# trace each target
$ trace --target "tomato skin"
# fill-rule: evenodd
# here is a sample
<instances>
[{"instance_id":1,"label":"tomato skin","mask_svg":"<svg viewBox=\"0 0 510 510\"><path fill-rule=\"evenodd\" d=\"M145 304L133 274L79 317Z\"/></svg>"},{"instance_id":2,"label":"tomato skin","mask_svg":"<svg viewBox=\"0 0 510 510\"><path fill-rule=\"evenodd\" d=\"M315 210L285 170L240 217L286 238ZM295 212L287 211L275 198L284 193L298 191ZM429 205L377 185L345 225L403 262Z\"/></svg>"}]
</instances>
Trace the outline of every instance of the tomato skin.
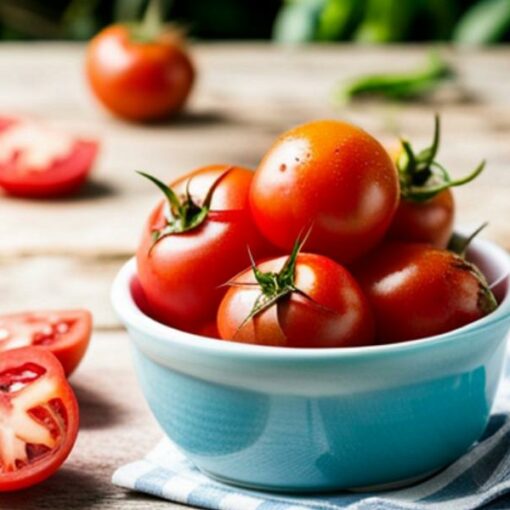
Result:
<instances>
[{"instance_id":1,"label":"tomato skin","mask_svg":"<svg viewBox=\"0 0 510 510\"><path fill-rule=\"evenodd\" d=\"M9 195L26 198L53 198L68 195L77 191L86 180L98 155L99 145L97 141L76 138L68 155L57 159L43 169L27 168L20 163L15 153L7 163L0 163L0 187ZM0 118L0 138L6 130L14 127L24 120L16 119Z\"/></svg>"},{"instance_id":2,"label":"tomato skin","mask_svg":"<svg viewBox=\"0 0 510 510\"><path fill-rule=\"evenodd\" d=\"M61 365L55 356L46 349L39 347L25 347L0 353L0 379L9 379L8 373L14 369L28 365L44 369L45 373L40 378L49 381L53 388L52 399L60 401L63 422L66 429L61 431L62 436L54 448L47 453L14 471L4 471L0 459L0 492L15 491L29 487L41 482L56 472L69 455L75 443L79 427L79 410L77 401L72 389L67 381ZM10 393L0 389L0 412L7 421L12 408L11 401L16 398L16 394L22 394L24 389ZM9 426L0 422L0 440L1 438L2 427ZM18 433L24 432L17 429ZM47 404L46 401L39 404ZM33 384L38 384L36 380Z\"/></svg>"},{"instance_id":3,"label":"tomato skin","mask_svg":"<svg viewBox=\"0 0 510 510\"><path fill-rule=\"evenodd\" d=\"M392 242L384 244L357 264L354 273L371 303L375 318L378 343L393 343L427 337L451 331L476 320L486 315L480 300L480 284L476 277L464 267L464 260L452 252L435 248L426 244Z\"/></svg>"},{"instance_id":4,"label":"tomato skin","mask_svg":"<svg viewBox=\"0 0 510 510\"><path fill-rule=\"evenodd\" d=\"M92 328L92 314L86 310L41 310L39 311L25 312L13 314L0 315L0 352L24 345L38 345L48 349L57 357L64 369L66 376L70 375L76 368L85 354L90 340Z\"/></svg>"},{"instance_id":5,"label":"tomato skin","mask_svg":"<svg viewBox=\"0 0 510 510\"><path fill-rule=\"evenodd\" d=\"M189 331L199 331L205 324L214 320L217 307L226 289L223 285L235 274L249 264L248 245L256 258L267 255L272 249L257 231L247 208L248 193L254 172L244 168L225 165L214 165L196 170L174 182L171 186L177 193L183 193L189 180L191 194L200 203L215 180L229 168L232 168L219 182L214 192L209 215L201 225L185 233L171 235L161 239L150 252L153 243L152 231L163 226L167 204L163 201L152 212L145 228L137 253L138 278L145 295L145 301L151 316L161 322Z\"/></svg>"},{"instance_id":6,"label":"tomato skin","mask_svg":"<svg viewBox=\"0 0 510 510\"><path fill-rule=\"evenodd\" d=\"M255 221L261 231L272 243L289 252L298 235L312 225L312 231L305 248L310 251L326 255L340 262L350 262L369 250L381 240L389 226L398 204L399 184L395 167L384 148L368 133L350 124L331 120L313 122L296 127L282 134L265 155L256 172L250 196L250 202Z\"/></svg>"},{"instance_id":7,"label":"tomato skin","mask_svg":"<svg viewBox=\"0 0 510 510\"><path fill-rule=\"evenodd\" d=\"M261 312L240 328L243 322L249 314L260 292L260 287L232 286L223 299L218 310L217 323L221 338L237 342L273 346L306 348L325 347L342 347L368 345L372 343L374 334L373 321L368 303L359 286L347 270L329 258L320 255L303 253L298 255L295 273L295 286L314 300L315 304L294 293L280 301L277 305ZM259 269L264 272L278 272L282 267L287 257L279 257L259 264ZM233 280L237 282L252 283L256 281L250 267Z\"/></svg>"},{"instance_id":8,"label":"tomato skin","mask_svg":"<svg viewBox=\"0 0 510 510\"><path fill-rule=\"evenodd\" d=\"M86 60L86 70L90 86L101 103L117 116L134 121L147 121L163 119L176 113L182 108L191 90L195 76L194 67L187 53L175 37L163 34L154 42L139 42L132 40L128 27L121 25L113 25L105 29L92 39L88 48Z\"/></svg>"},{"instance_id":9,"label":"tomato skin","mask_svg":"<svg viewBox=\"0 0 510 510\"><path fill-rule=\"evenodd\" d=\"M415 202L401 199L400 203L388 232L388 239L398 241L425 243L430 244L438 248L446 248L453 232L455 208L453 196L451 189L447 189L425 202Z\"/></svg>"}]
</instances>

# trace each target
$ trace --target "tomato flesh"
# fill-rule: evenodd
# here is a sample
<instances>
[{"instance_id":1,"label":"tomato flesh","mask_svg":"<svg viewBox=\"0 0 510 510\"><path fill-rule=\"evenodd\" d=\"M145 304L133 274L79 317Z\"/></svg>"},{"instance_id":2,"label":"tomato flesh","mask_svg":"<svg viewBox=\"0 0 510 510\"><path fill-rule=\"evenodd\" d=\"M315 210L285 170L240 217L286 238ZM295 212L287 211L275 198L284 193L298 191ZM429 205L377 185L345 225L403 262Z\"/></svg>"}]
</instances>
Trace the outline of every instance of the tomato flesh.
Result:
<instances>
[{"instance_id":1,"label":"tomato flesh","mask_svg":"<svg viewBox=\"0 0 510 510\"><path fill-rule=\"evenodd\" d=\"M31 345L45 347L55 354L61 363L66 374L70 375L75 369L84 355L88 346L91 334L92 324L92 318L90 312L83 310L73 310L69 311L47 311L29 312L7 315L0 315L0 352Z\"/></svg>"},{"instance_id":2,"label":"tomato flesh","mask_svg":"<svg viewBox=\"0 0 510 510\"><path fill-rule=\"evenodd\" d=\"M32 198L46 198L64 195L73 192L81 186L86 179L98 152L98 144L94 141L77 139L65 133L35 122L21 119L0 119L0 186L6 193L16 196Z\"/></svg>"},{"instance_id":3,"label":"tomato flesh","mask_svg":"<svg viewBox=\"0 0 510 510\"><path fill-rule=\"evenodd\" d=\"M75 396L66 380L63 370L57 359L44 348L26 347L0 353L0 491L10 491L28 487L45 479L57 470L71 451L78 433L78 408Z\"/></svg>"}]
</instances>

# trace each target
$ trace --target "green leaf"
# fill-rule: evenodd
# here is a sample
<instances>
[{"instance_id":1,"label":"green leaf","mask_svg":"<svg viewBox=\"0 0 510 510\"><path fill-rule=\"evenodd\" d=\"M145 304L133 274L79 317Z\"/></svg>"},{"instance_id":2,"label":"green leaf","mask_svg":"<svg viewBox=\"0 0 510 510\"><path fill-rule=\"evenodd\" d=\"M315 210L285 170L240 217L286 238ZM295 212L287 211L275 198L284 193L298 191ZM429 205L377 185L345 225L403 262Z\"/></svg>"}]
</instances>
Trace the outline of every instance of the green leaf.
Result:
<instances>
[{"instance_id":1,"label":"green leaf","mask_svg":"<svg viewBox=\"0 0 510 510\"><path fill-rule=\"evenodd\" d=\"M325 5L319 15L318 24L316 32L316 39L324 41L332 41L342 39L346 39L361 17L365 4L365 0L327 0Z\"/></svg>"},{"instance_id":2,"label":"green leaf","mask_svg":"<svg viewBox=\"0 0 510 510\"><path fill-rule=\"evenodd\" d=\"M355 34L355 40L366 43L379 43L392 42L404 40L410 29L411 23L420 4L415 0L369 0L367 5L365 17Z\"/></svg>"},{"instance_id":3,"label":"green leaf","mask_svg":"<svg viewBox=\"0 0 510 510\"><path fill-rule=\"evenodd\" d=\"M273 26L273 39L279 42L290 43L300 43L314 40L320 14L325 5L326 0L296 0L285 3L279 12Z\"/></svg>"},{"instance_id":4,"label":"green leaf","mask_svg":"<svg viewBox=\"0 0 510 510\"><path fill-rule=\"evenodd\" d=\"M467 11L458 23L454 31L453 38L454 42L461 44L472 45L481 45L493 43L500 41L510 30L510 0L484 0L478 2Z\"/></svg>"}]
</instances>

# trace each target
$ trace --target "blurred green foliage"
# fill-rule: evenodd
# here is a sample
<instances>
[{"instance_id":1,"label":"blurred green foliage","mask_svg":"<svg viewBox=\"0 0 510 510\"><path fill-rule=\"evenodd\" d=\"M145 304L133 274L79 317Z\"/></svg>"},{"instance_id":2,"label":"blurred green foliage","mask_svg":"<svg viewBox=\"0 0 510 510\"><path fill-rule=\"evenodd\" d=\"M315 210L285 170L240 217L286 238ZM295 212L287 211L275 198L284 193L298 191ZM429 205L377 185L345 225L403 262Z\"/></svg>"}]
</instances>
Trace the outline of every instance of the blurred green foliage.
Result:
<instances>
[{"instance_id":1,"label":"blurred green foliage","mask_svg":"<svg viewBox=\"0 0 510 510\"><path fill-rule=\"evenodd\" d=\"M510 40L510 0L286 0L275 21L274 28L274 38L279 41L290 42L352 40L365 43L383 43L409 41L437 40L441 41L450 40L457 43L468 44L487 44Z\"/></svg>"},{"instance_id":2,"label":"blurred green foliage","mask_svg":"<svg viewBox=\"0 0 510 510\"><path fill-rule=\"evenodd\" d=\"M470 44L488 44L510 40L510 0L165 0L167 19L182 24L193 37L204 39L266 39L272 37L277 41L290 42L325 41L354 41L368 43L438 40ZM148 0L0 0L0 39L87 39L109 23L135 19L141 16Z\"/></svg>"},{"instance_id":3,"label":"blurred green foliage","mask_svg":"<svg viewBox=\"0 0 510 510\"><path fill-rule=\"evenodd\" d=\"M140 18L148 2L147 0L0 0L0 39L72 39L81 40L88 39L103 27L113 22L125 21ZM266 39L271 37L273 21L281 5L279 0L162 0L165 5L166 19L179 23L194 37L206 39Z\"/></svg>"}]
</instances>

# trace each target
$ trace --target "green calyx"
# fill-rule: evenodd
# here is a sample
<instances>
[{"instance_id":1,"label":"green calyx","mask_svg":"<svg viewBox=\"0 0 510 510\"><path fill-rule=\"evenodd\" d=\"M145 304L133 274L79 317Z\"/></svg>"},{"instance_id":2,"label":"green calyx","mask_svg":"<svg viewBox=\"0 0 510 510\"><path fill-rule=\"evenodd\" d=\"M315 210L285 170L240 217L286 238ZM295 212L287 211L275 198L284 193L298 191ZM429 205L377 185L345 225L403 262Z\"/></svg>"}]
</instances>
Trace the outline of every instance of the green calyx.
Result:
<instances>
[{"instance_id":1,"label":"green calyx","mask_svg":"<svg viewBox=\"0 0 510 510\"><path fill-rule=\"evenodd\" d=\"M257 267L250 250L248 248L252 269L256 282L252 283L251 282L241 283L234 280L227 282L227 285L245 287L253 286L258 287L261 291L248 315L243 321L238 328L236 334L252 319L272 306L294 293L298 294L317 307L328 312L332 312L327 308L322 306L295 285L295 273L297 258L307 240L311 229L303 236L299 236L294 245L292 251L279 272L263 272Z\"/></svg>"},{"instance_id":2,"label":"green calyx","mask_svg":"<svg viewBox=\"0 0 510 510\"><path fill-rule=\"evenodd\" d=\"M467 250L473 240L488 226L488 222L484 222L469 235L467 236L454 232L451 237L448 243L447 249L458 255L463 258L465 258Z\"/></svg>"},{"instance_id":3,"label":"green calyx","mask_svg":"<svg viewBox=\"0 0 510 510\"><path fill-rule=\"evenodd\" d=\"M191 178L187 182L185 196L181 199L170 187L152 175L139 171L137 173L154 183L164 194L168 202L170 214L166 216L166 224L163 228L153 230L152 234L153 238L153 244L151 247L151 251L160 240L170 235L176 235L184 233L194 229L201 225L206 219L210 210L210 206L215 189L221 180L230 172L231 168L227 168L212 184L201 204L197 204L190 193L190 186Z\"/></svg>"},{"instance_id":4,"label":"green calyx","mask_svg":"<svg viewBox=\"0 0 510 510\"><path fill-rule=\"evenodd\" d=\"M471 173L462 178L455 180L451 178L449 172L435 160L439 148L440 140L440 118L436 113L433 140L430 146L416 153L408 140L401 139L402 151L396 162L400 183L402 199L410 201L423 202L431 199L436 195L449 188L463 185L475 179L484 169L485 161L481 162Z\"/></svg>"},{"instance_id":5,"label":"green calyx","mask_svg":"<svg viewBox=\"0 0 510 510\"><path fill-rule=\"evenodd\" d=\"M468 248L471 243L479 234L483 230L487 227L488 223L484 222L468 236L454 233L449 241L447 249L456 255L454 266L457 268L468 272L475 277L479 285L478 294L478 306L485 315L496 309L498 305L497 301L484 275L475 264L466 260L466 253Z\"/></svg>"},{"instance_id":6,"label":"green calyx","mask_svg":"<svg viewBox=\"0 0 510 510\"><path fill-rule=\"evenodd\" d=\"M157 40L164 30L161 0L150 0L146 9L142 20L138 22L129 23L130 34L133 41L140 43L150 43Z\"/></svg>"}]
</instances>

